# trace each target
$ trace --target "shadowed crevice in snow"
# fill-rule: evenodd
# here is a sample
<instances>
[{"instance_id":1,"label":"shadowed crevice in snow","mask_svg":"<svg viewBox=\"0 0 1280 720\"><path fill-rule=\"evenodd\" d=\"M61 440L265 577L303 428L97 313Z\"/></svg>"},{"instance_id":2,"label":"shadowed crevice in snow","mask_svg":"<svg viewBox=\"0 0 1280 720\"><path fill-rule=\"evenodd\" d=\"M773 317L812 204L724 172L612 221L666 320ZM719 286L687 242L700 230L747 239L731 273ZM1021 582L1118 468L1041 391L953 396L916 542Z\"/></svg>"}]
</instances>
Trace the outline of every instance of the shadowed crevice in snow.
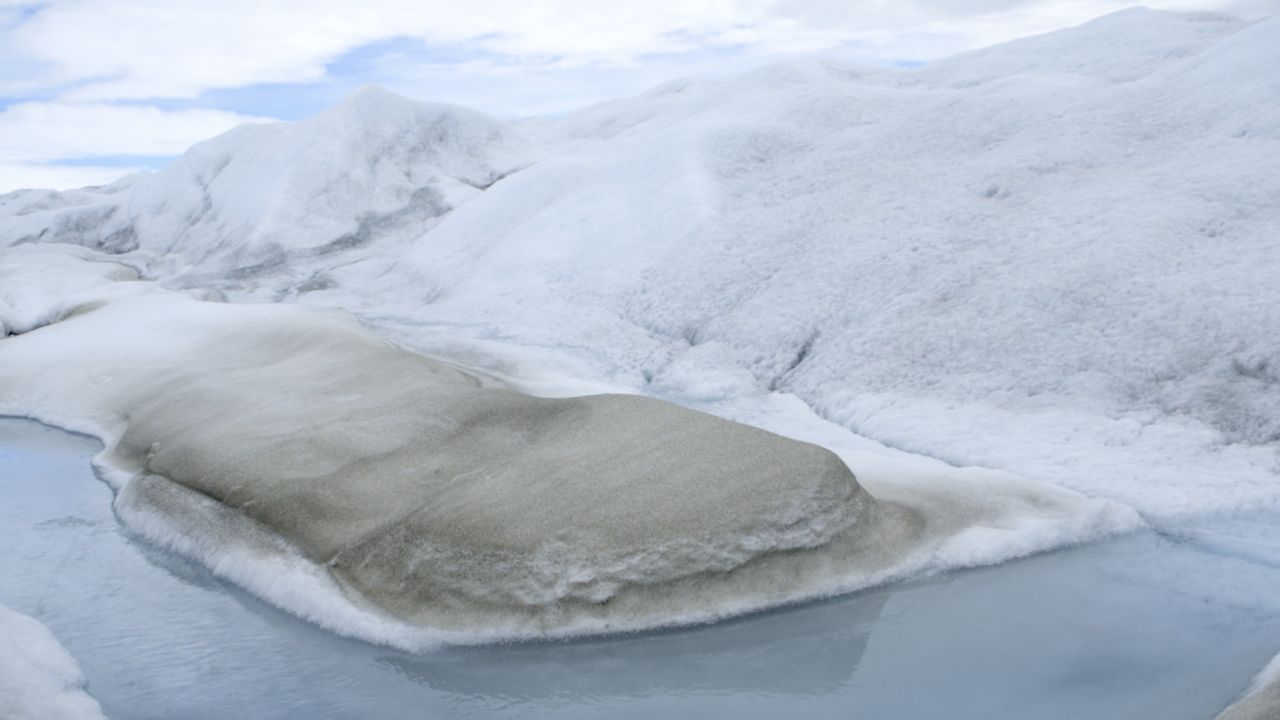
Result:
<instances>
[{"instance_id":1,"label":"shadowed crevice in snow","mask_svg":"<svg viewBox=\"0 0 1280 720\"><path fill-rule=\"evenodd\" d=\"M445 202L440 190L433 186L426 186L413 191L405 205L391 212L380 214L367 214L357 218L355 230L313 247L288 251L283 246L274 248L269 259L252 265L230 268L214 275L204 274L184 276L182 285L196 287L206 284L218 284L229 280L236 283L287 270L311 258L341 254L351 250L365 247L384 234L403 228L425 228L429 222L446 214L453 208Z\"/></svg>"},{"instance_id":2,"label":"shadowed crevice in snow","mask_svg":"<svg viewBox=\"0 0 1280 720\"><path fill-rule=\"evenodd\" d=\"M490 178L486 180L480 181L473 180L466 177L458 176L453 177L453 179L463 184L481 191L485 191L489 189L498 182L524 169L522 166L514 169L502 172L494 172Z\"/></svg>"},{"instance_id":3,"label":"shadowed crevice in snow","mask_svg":"<svg viewBox=\"0 0 1280 720\"><path fill-rule=\"evenodd\" d=\"M814 344L819 337L819 333L815 331L806 338L797 350L794 357L789 361L784 369L768 383L769 391L778 391L786 381L787 376L797 369L809 356L813 349Z\"/></svg>"}]
</instances>

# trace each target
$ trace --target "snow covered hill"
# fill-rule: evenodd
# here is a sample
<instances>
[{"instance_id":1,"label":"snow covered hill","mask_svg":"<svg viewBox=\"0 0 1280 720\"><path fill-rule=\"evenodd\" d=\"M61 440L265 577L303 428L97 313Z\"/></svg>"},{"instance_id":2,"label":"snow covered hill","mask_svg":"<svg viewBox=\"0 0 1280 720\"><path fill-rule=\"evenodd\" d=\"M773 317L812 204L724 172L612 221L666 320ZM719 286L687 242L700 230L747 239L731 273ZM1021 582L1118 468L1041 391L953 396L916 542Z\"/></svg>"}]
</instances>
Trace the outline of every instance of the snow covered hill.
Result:
<instances>
[{"instance_id":1,"label":"snow covered hill","mask_svg":"<svg viewBox=\"0 0 1280 720\"><path fill-rule=\"evenodd\" d=\"M6 242L70 242L117 254L140 250L156 256L156 271L170 277L188 272L225 279L278 271L297 258L362 245L375 236L422 233L450 209L469 200L499 178L529 162L529 147L502 123L478 112L455 106L414 102L377 88L367 86L321 115L297 124L248 124L190 149L181 160L159 172L130 176L106 187L69 192L19 191L0 199Z\"/></svg>"},{"instance_id":2,"label":"snow covered hill","mask_svg":"<svg viewBox=\"0 0 1280 720\"><path fill-rule=\"evenodd\" d=\"M590 374L690 402L773 389L796 394L828 418L876 439L953 462L1009 469L1129 502L1160 522L1245 506L1275 507L1280 496L1275 448L1280 435L1280 293L1274 280L1280 267L1280 19L1247 24L1216 16L1129 11L1077 28L903 72L812 62L767 67L733 78L675 83L648 95L525 126L549 158L507 179L416 241L367 312L388 322L398 318L420 342L422 322L507 345L565 349ZM318 298L344 303L345 287Z\"/></svg>"},{"instance_id":3,"label":"snow covered hill","mask_svg":"<svg viewBox=\"0 0 1280 720\"><path fill-rule=\"evenodd\" d=\"M0 197L0 243L69 242L100 248L170 286L219 288L235 299L293 300L346 306L403 343L526 380L555 371L760 422L777 393L792 393L825 418L887 444L954 463L1009 470L1130 504L1167 532L1190 532L1199 518L1227 514L1239 522L1239 537L1216 539L1229 549L1277 542L1265 530L1280 504L1280 102L1280 17L1248 23L1217 15L1165 13L1138 9L906 71L813 60L762 67L733 77L684 81L561 117L503 123L464 109L420 104L371 89L302 124L246 127L197 146L173 167L101 188L62 193L27 191Z\"/></svg>"}]
</instances>

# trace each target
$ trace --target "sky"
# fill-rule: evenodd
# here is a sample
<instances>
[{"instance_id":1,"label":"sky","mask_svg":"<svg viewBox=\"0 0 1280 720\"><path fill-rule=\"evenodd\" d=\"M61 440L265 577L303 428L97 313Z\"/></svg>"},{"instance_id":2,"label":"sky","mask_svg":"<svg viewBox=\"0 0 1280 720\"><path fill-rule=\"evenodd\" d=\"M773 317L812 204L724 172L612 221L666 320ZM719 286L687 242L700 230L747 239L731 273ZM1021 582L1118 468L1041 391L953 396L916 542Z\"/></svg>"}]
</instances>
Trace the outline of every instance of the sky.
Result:
<instances>
[{"instance_id":1,"label":"sky","mask_svg":"<svg viewBox=\"0 0 1280 720\"><path fill-rule=\"evenodd\" d=\"M104 183L136 170L161 167L194 143L246 122L299 119L316 113L362 85L374 83L416 99L460 103L504 117L557 113L637 92L677 77L726 73L791 56L821 54L886 65L913 66L965 50L1075 25L1133 4L1122 0L639 0L217 0L0 0L0 192L29 187L65 188ZM1280 0L1169 0L1148 5L1159 9L1225 12L1249 19L1280 13Z\"/></svg>"}]
</instances>

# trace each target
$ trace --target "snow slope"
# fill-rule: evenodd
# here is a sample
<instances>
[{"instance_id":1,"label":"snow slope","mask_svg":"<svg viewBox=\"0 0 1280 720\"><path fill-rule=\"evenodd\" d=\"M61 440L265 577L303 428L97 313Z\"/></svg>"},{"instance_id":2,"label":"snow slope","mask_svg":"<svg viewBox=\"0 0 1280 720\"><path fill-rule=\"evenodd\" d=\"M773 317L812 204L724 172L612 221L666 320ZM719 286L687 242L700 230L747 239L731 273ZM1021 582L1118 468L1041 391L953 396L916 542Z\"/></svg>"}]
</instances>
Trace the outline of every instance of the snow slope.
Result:
<instances>
[{"instance_id":1,"label":"snow slope","mask_svg":"<svg viewBox=\"0 0 1280 720\"><path fill-rule=\"evenodd\" d=\"M0 655L0 718L7 720L100 720L104 717L98 703L86 691L86 681L77 663L45 627L33 619L0 605L0 645L5 649Z\"/></svg>"},{"instance_id":2,"label":"snow slope","mask_svg":"<svg viewBox=\"0 0 1280 720\"><path fill-rule=\"evenodd\" d=\"M1128 11L1080 27L905 72L815 62L766 67L735 78L672 84L647 95L524 127L548 152L547 159L503 181L423 235L371 298L335 272L337 287L314 298L354 306L410 341L446 353L466 334L489 354L513 347L513 362L529 364L533 347L559 353L545 361L646 392L686 398L764 389L796 394L824 416L866 436L954 463L1012 470L1132 504L1165 529L1207 514L1280 507L1276 446L1280 436L1280 289L1280 202L1280 18L1246 24L1223 17ZM738 378L737 384L704 386L713 372Z\"/></svg>"}]
</instances>

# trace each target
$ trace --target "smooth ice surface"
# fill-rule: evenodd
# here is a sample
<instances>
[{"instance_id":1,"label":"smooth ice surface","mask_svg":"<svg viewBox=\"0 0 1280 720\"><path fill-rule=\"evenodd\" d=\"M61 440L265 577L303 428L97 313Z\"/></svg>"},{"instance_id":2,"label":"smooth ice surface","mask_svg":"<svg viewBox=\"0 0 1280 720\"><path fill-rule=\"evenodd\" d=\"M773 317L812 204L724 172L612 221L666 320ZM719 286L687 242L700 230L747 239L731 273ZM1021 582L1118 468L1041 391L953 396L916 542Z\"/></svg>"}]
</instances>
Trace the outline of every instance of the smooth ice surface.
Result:
<instances>
[{"instance_id":1,"label":"smooth ice surface","mask_svg":"<svg viewBox=\"0 0 1280 720\"><path fill-rule=\"evenodd\" d=\"M0 601L47 624L79 661L107 715L116 718L378 718L814 717L902 717L956 720L1001 717L1204 720L1232 701L1273 653L1280 609L1278 568L1219 556L1149 533L1008 563L684 631L627 635L603 640L487 646L411 654L339 638L263 604L181 559L130 538L110 512L111 490L91 475L88 463L100 444L25 420L0 420Z\"/></svg>"}]
</instances>

